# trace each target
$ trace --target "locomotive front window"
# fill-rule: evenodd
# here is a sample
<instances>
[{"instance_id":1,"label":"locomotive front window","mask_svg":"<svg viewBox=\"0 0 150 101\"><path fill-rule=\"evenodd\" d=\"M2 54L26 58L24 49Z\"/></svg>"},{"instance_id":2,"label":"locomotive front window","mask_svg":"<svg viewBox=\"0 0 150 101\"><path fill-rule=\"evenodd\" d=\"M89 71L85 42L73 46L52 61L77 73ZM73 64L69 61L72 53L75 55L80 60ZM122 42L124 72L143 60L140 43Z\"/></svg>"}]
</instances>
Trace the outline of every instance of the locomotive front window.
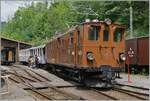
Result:
<instances>
[{"instance_id":1,"label":"locomotive front window","mask_svg":"<svg viewBox=\"0 0 150 101\"><path fill-rule=\"evenodd\" d=\"M88 34L88 39L91 40L98 40L100 28L99 26L90 26Z\"/></svg>"},{"instance_id":2,"label":"locomotive front window","mask_svg":"<svg viewBox=\"0 0 150 101\"><path fill-rule=\"evenodd\" d=\"M103 33L103 41L108 41L109 39L109 30L108 26L105 26L105 29Z\"/></svg>"},{"instance_id":3,"label":"locomotive front window","mask_svg":"<svg viewBox=\"0 0 150 101\"><path fill-rule=\"evenodd\" d=\"M123 31L124 30L120 28L116 28L114 32L114 37L113 38L114 42L120 42L122 39Z\"/></svg>"}]
</instances>

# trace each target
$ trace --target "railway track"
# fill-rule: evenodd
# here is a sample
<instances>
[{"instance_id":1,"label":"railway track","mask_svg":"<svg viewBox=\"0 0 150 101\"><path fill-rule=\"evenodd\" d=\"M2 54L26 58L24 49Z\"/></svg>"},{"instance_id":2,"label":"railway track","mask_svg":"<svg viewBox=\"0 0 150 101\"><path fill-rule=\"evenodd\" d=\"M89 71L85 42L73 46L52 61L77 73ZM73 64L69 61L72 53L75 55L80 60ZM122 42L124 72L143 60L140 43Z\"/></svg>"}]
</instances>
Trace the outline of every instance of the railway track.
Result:
<instances>
[{"instance_id":1,"label":"railway track","mask_svg":"<svg viewBox=\"0 0 150 101\"><path fill-rule=\"evenodd\" d=\"M145 87L138 87L138 86L134 86L134 85L126 85L126 84L116 84L116 86L113 89L121 92L127 92L133 95L131 95L136 97L140 99L146 100L145 99L148 99L149 96L149 88L145 88ZM144 98L144 99L143 99Z\"/></svg>"},{"instance_id":2,"label":"railway track","mask_svg":"<svg viewBox=\"0 0 150 101\"><path fill-rule=\"evenodd\" d=\"M112 99L113 100L128 100L132 99L139 100L148 100L149 98L149 94L142 93L136 92L132 92L132 91L119 88L115 88L117 87L110 89L109 91L105 91L93 88L91 89L99 93ZM125 98L126 97L128 98Z\"/></svg>"},{"instance_id":3,"label":"railway track","mask_svg":"<svg viewBox=\"0 0 150 101\"><path fill-rule=\"evenodd\" d=\"M103 94L103 95L113 99L114 100L121 100L125 98L117 96L116 96L116 98L114 94L111 94L111 92L114 92L119 93L117 95L121 94L122 95L128 95L129 100L130 98L133 99L131 98L135 99L134 98L138 100L148 100L149 98L149 89L147 88L134 86L132 85L118 84L116 84L113 88L109 89L111 90L106 92L92 88L92 90L93 90L101 94ZM126 86L130 88L126 89L121 87ZM147 92L148 93L143 92L143 90ZM141 89L141 93L140 91Z\"/></svg>"},{"instance_id":4,"label":"railway track","mask_svg":"<svg viewBox=\"0 0 150 101\"><path fill-rule=\"evenodd\" d=\"M141 87L131 85L121 84L120 85L119 83L115 85L121 86L125 86L133 88L135 88L143 90L149 90L149 88Z\"/></svg>"},{"instance_id":5,"label":"railway track","mask_svg":"<svg viewBox=\"0 0 150 101\"><path fill-rule=\"evenodd\" d=\"M25 80L20 80L20 81L25 82L23 81L26 80L27 82L26 88L25 90L31 93L36 97L43 100L44 99L53 100L62 99L60 100L65 99L65 100L68 99L85 99L84 97L80 97L73 94L71 94L71 95L59 89L64 88L79 88L80 90L85 89L92 90L90 91L96 92L100 95L97 96L104 96L112 100L128 100L132 99L137 100L148 100L149 94L147 94L139 92L129 90L125 89L122 89L121 86L126 86L138 89L146 90L150 90L146 88L124 85L118 84L113 88L106 91L105 90L92 88L85 87L82 85L76 86L61 86L57 87L57 86L54 87L50 86L38 88L34 87L29 81L32 81L33 83L33 78L36 82L40 82L42 80L40 79L39 81L39 77L43 79L42 81L46 81L47 80L52 81L47 78L43 77L43 75L39 74L36 72L32 70L31 71L27 69L28 70L21 69L27 74L31 77L29 78L28 76L28 78L21 75L19 75L20 78L23 79ZM12 80L15 78L10 78L11 80L16 81L17 84L19 82L16 80ZM16 76L19 74L15 73ZM33 72L34 74L34 75L32 74ZM74 82L76 81L71 81Z\"/></svg>"},{"instance_id":6,"label":"railway track","mask_svg":"<svg viewBox=\"0 0 150 101\"><path fill-rule=\"evenodd\" d=\"M149 98L149 94L141 93L138 92L125 89L114 87L115 88L111 88L115 91L119 91L117 92L123 93L136 98L140 100L148 100Z\"/></svg>"},{"instance_id":7,"label":"railway track","mask_svg":"<svg viewBox=\"0 0 150 101\"><path fill-rule=\"evenodd\" d=\"M22 69L25 73L29 75L29 77L26 77L19 73L15 70L11 70L14 72L7 72L13 75L15 77L10 77L9 79L14 82L17 83L19 83L23 85L26 89L23 90L25 90L30 93L31 93L31 94L35 99L50 100L79 100L84 99L78 96L76 96L72 94L67 93L63 91L59 90L59 88L52 86L49 84L50 85L44 88L40 88L34 87L34 85L30 82L42 82L44 81L40 79L39 78L39 77L44 79L44 80L48 80L51 81L48 78L44 77L39 74L35 72L23 69ZM35 73L38 76L33 75L31 72ZM37 81L32 80L34 79Z\"/></svg>"},{"instance_id":8,"label":"railway track","mask_svg":"<svg viewBox=\"0 0 150 101\"><path fill-rule=\"evenodd\" d=\"M96 92L109 98L113 100L124 100L124 99L129 100L130 99L141 100L148 100L149 96L149 94L141 93L137 91L128 90L126 89L122 89L119 87L115 87L113 88L109 91L107 91L107 93L104 91L100 89L99 90L92 88L88 88L86 89L90 89ZM131 87L144 90L150 90L147 88L133 86L129 85L131 86L127 85L123 85L126 86ZM83 86L84 85L80 86L77 88L82 88ZM111 94L113 93L117 93L118 94L116 95ZM123 96L118 97L117 95L119 95L123 95ZM68 80L69 79L65 77L67 76L63 77ZM127 97L125 98L124 96L125 95ZM117 85L119 85L118 83ZM129 98L127 99L126 98Z\"/></svg>"}]
</instances>

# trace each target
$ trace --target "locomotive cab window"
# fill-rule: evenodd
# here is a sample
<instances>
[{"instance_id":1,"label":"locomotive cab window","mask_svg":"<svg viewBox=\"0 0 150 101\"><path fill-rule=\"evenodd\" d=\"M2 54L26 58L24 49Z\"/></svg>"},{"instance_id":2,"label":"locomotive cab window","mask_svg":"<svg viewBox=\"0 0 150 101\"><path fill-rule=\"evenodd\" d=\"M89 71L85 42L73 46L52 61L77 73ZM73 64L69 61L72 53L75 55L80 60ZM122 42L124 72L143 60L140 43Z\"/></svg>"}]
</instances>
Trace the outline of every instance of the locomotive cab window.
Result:
<instances>
[{"instance_id":1,"label":"locomotive cab window","mask_svg":"<svg viewBox=\"0 0 150 101\"><path fill-rule=\"evenodd\" d=\"M88 39L91 40L98 40L100 28L99 26L90 26L88 34Z\"/></svg>"},{"instance_id":2,"label":"locomotive cab window","mask_svg":"<svg viewBox=\"0 0 150 101\"><path fill-rule=\"evenodd\" d=\"M103 33L103 41L108 41L109 39L109 30L108 26L105 26L105 29Z\"/></svg>"},{"instance_id":3,"label":"locomotive cab window","mask_svg":"<svg viewBox=\"0 0 150 101\"><path fill-rule=\"evenodd\" d=\"M116 28L114 32L113 38L114 42L120 42L122 40L122 36L124 32L123 29L119 28Z\"/></svg>"}]
</instances>

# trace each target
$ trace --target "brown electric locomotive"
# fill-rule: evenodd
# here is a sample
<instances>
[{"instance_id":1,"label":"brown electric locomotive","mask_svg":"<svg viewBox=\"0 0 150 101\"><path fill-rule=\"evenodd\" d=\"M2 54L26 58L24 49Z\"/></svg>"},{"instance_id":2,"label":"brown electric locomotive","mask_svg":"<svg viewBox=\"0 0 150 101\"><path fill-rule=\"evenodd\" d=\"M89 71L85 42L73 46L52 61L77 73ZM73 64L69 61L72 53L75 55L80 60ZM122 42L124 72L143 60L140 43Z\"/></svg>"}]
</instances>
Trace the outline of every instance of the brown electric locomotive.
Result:
<instances>
[{"instance_id":1,"label":"brown electric locomotive","mask_svg":"<svg viewBox=\"0 0 150 101\"><path fill-rule=\"evenodd\" d=\"M124 37L125 26L124 26L117 24L112 24L110 20L102 21L95 20L91 21L87 20L86 21L72 28L63 34L61 34L56 37L55 37L49 41L46 45L45 50L45 57L46 61L48 64L50 69L54 72L58 71L64 73L68 76L86 84L86 85L94 87L109 87L112 83L115 77L114 73L119 71L124 68L125 55L124 51L125 45L125 35Z\"/></svg>"}]
</instances>

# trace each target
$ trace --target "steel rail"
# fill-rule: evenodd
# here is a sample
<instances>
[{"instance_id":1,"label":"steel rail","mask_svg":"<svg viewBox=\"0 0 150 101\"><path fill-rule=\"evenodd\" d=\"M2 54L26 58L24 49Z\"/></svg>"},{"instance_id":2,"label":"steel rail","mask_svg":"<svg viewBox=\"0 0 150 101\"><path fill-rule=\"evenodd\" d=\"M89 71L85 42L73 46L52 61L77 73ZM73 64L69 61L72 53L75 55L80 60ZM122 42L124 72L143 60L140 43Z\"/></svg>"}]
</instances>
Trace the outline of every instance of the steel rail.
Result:
<instances>
[{"instance_id":1,"label":"steel rail","mask_svg":"<svg viewBox=\"0 0 150 101\"><path fill-rule=\"evenodd\" d=\"M137 95L136 96L137 92L135 94L135 91L133 95L133 92L129 92L128 90L116 88L113 88L113 90L123 93L124 93L131 96L135 97L141 100L148 100L145 98L141 97Z\"/></svg>"},{"instance_id":2,"label":"steel rail","mask_svg":"<svg viewBox=\"0 0 150 101\"><path fill-rule=\"evenodd\" d=\"M38 91L32 84L28 83L29 85L24 84L30 88L27 88L34 92L40 95L41 96L42 96L47 99L49 100L53 100L56 99L52 97L47 95L42 92Z\"/></svg>"},{"instance_id":3,"label":"steel rail","mask_svg":"<svg viewBox=\"0 0 150 101\"><path fill-rule=\"evenodd\" d=\"M11 77L8 77L9 79L17 83L21 83L20 82Z\"/></svg>"},{"instance_id":4,"label":"steel rail","mask_svg":"<svg viewBox=\"0 0 150 101\"><path fill-rule=\"evenodd\" d=\"M50 82L52 81L42 75L30 69L28 69L34 73L47 81L51 81Z\"/></svg>"},{"instance_id":5,"label":"steel rail","mask_svg":"<svg viewBox=\"0 0 150 101\"><path fill-rule=\"evenodd\" d=\"M149 90L149 88L141 87L131 85L121 84L117 83L116 85L124 86L128 86L129 87L141 89L145 90Z\"/></svg>"},{"instance_id":6,"label":"steel rail","mask_svg":"<svg viewBox=\"0 0 150 101\"><path fill-rule=\"evenodd\" d=\"M70 93L68 93L57 88L58 87L51 86L47 86L52 89L53 89L58 92L64 95L64 97L68 97L71 98L69 97L74 98L80 100L84 100L84 98L74 95Z\"/></svg>"},{"instance_id":7,"label":"steel rail","mask_svg":"<svg viewBox=\"0 0 150 101\"><path fill-rule=\"evenodd\" d=\"M17 71L13 70L14 71L16 75L19 75L17 77L22 81L25 83L27 82L23 79L21 77L18 73Z\"/></svg>"},{"instance_id":8,"label":"steel rail","mask_svg":"<svg viewBox=\"0 0 150 101\"><path fill-rule=\"evenodd\" d=\"M21 81L24 81L24 83L21 83L24 85L28 87L34 92L44 97L49 100L51 100L55 98L49 97L49 96L44 94L41 92L36 90L36 89L33 85L26 81L22 78L21 78L19 74L14 70L14 71L18 76Z\"/></svg>"},{"instance_id":9,"label":"steel rail","mask_svg":"<svg viewBox=\"0 0 150 101\"><path fill-rule=\"evenodd\" d=\"M108 97L113 100L119 100L119 99L109 95L102 92L98 90L90 88L94 91L96 91L96 92L101 94L107 97Z\"/></svg>"},{"instance_id":10,"label":"steel rail","mask_svg":"<svg viewBox=\"0 0 150 101\"><path fill-rule=\"evenodd\" d=\"M36 82L36 81L30 78L20 75L20 77L21 77L30 81L35 82ZM10 72L6 72L12 74L12 75L19 76L17 74Z\"/></svg>"},{"instance_id":11,"label":"steel rail","mask_svg":"<svg viewBox=\"0 0 150 101\"><path fill-rule=\"evenodd\" d=\"M112 89L115 90L119 92L124 93L131 96L135 97L142 100L148 100L145 98L141 97L137 95L134 95L137 94L147 96L149 96L149 94L147 94L136 92L123 89L115 88ZM94 91L95 91L101 94L114 100L118 100L119 99L104 93L100 91L94 89ZM43 76L34 71L30 69L28 70L30 70L41 77L42 76L43 78ZM52 87L48 87L56 90L58 88L53 87L55 88ZM134 87L137 88L141 88L139 87ZM147 90L148 89L144 88L145 89ZM126 84L125 86L127 86ZM15 67L16 67L16 66L15 65ZM44 76L44 78L45 78L45 77ZM46 79L47 79L47 78L46 77ZM62 92L62 91L61 90L61 92ZM133 94L133 93L134 93L135 94Z\"/></svg>"},{"instance_id":12,"label":"steel rail","mask_svg":"<svg viewBox=\"0 0 150 101\"><path fill-rule=\"evenodd\" d=\"M147 96L149 96L149 94L137 92L135 91L128 90L115 87L115 88L112 89L119 90L120 90L128 92L137 94Z\"/></svg>"},{"instance_id":13,"label":"steel rail","mask_svg":"<svg viewBox=\"0 0 150 101\"><path fill-rule=\"evenodd\" d=\"M52 81L50 80L44 76L36 72L31 69L27 69L29 70L36 74L47 81L51 81L50 82ZM20 66L18 66L12 65L15 67L19 68L19 67L23 69L24 71L25 69Z\"/></svg>"},{"instance_id":14,"label":"steel rail","mask_svg":"<svg viewBox=\"0 0 150 101\"><path fill-rule=\"evenodd\" d=\"M22 84L28 87L28 88L27 90L30 90L38 94L41 96L45 97L46 99L48 99L48 100L52 100L52 98L50 98L48 95L44 95L44 94L36 90L35 90L36 88L34 88L31 84L27 85L27 84ZM10 77L8 78L16 82L16 83L21 83L16 80ZM30 86L32 86L31 88ZM29 85L30 85L30 86ZM25 89L26 90L26 89Z\"/></svg>"},{"instance_id":15,"label":"steel rail","mask_svg":"<svg viewBox=\"0 0 150 101\"><path fill-rule=\"evenodd\" d=\"M53 100L57 99L51 96L47 96L49 95L44 94L36 89L36 87L34 87L31 83L24 80L19 73L17 73L14 69L14 71L19 79L22 81L23 81L23 85L25 85L28 89L29 90L33 91L33 92L37 93L42 96L48 99L49 100ZM46 88L49 88L55 91L61 93L59 94L63 94L61 95L65 97L68 99L75 99L84 100L84 98L80 97L77 96L66 92L61 90L56 87L49 86ZM31 74L30 75L31 77Z\"/></svg>"},{"instance_id":16,"label":"steel rail","mask_svg":"<svg viewBox=\"0 0 150 101\"><path fill-rule=\"evenodd\" d=\"M40 82L41 82L43 81L38 78L34 76L25 69L24 70L28 75L37 80Z\"/></svg>"}]
</instances>

